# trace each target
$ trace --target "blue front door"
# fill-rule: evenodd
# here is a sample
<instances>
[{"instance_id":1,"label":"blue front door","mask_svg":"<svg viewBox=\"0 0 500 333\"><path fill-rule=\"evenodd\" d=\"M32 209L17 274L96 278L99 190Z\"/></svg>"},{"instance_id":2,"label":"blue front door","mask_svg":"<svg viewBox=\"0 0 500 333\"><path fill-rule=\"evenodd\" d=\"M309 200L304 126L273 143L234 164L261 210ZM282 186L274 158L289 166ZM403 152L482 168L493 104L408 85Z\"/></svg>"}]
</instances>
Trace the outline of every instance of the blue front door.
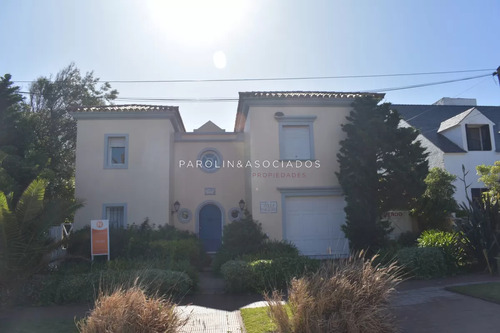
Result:
<instances>
[{"instance_id":1,"label":"blue front door","mask_svg":"<svg viewBox=\"0 0 500 333\"><path fill-rule=\"evenodd\" d=\"M205 251L210 252L217 252L221 245L222 237L222 217L221 210L215 205L211 204L207 204L200 210L199 215L199 236L202 241Z\"/></svg>"}]
</instances>

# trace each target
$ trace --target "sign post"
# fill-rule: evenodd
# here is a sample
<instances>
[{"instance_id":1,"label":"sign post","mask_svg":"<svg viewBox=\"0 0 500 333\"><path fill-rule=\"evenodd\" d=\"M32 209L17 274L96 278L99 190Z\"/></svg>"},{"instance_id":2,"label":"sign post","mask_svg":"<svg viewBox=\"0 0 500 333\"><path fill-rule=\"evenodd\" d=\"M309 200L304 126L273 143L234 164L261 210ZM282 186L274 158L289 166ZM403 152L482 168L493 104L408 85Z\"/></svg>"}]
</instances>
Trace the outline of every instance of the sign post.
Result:
<instances>
[{"instance_id":1,"label":"sign post","mask_svg":"<svg viewBox=\"0 0 500 333\"><path fill-rule=\"evenodd\" d=\"M99 255L107 255L108 261L110 260L109 241L109 220L91 220L91 252L92 260L94 260L94 256Z\"/></svg>"}]
</instances>

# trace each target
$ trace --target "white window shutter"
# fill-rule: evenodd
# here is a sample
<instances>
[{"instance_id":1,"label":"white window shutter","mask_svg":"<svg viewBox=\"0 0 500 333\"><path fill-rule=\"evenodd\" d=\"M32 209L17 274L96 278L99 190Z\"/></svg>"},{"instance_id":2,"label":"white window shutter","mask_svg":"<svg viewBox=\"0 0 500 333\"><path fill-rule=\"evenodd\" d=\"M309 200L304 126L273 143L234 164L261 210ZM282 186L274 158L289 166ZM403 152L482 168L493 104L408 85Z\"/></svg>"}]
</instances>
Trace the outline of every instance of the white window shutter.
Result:
<instances>
[{"instance_id":1,"label":"white window shutter","mask_svg":"<svg viewBox=\"0 0 500 333\"><path fill-rule=\"evenodd\" d=\"M283 125L282 132L283 136L282 138L283 142L283 146L282 159L289 160L303 160L311 158L310 131L310 127L307 125Z\"/></svg>"}]
</instances>

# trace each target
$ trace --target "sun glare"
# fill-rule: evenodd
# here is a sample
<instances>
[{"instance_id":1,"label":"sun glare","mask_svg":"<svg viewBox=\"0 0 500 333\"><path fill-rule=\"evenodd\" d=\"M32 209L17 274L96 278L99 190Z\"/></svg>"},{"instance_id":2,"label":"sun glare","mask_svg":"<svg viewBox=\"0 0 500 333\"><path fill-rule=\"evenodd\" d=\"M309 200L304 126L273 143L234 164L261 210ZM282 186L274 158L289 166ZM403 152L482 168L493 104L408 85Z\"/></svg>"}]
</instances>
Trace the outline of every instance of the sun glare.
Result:
<instances>
[{"instance_id":1,"label":"sun glare","mask_svg":"<svg viewBox=\"0 0 500 333\"><path fill-rule=\"evenodd\" d=\"M152 20L161 33L166 35L170 38L188 44L212 43L222 40L230 33L237 28L245 13L247 2L236 0L191 0L169 1L153 0L148 2L149 10Z\"/></svg>"},{"instance_id":2,"label":"sun glare","mask_svg":"<svg viewBox=\"0 0 500 333\"><path fill-rule=\"evenodd\" d=\"M221 69L225 68L226 66L226 56L224 52L222 51L218 51L214 53L213 58L214 64L216 68Z\"/></svg>"}]
</instances>

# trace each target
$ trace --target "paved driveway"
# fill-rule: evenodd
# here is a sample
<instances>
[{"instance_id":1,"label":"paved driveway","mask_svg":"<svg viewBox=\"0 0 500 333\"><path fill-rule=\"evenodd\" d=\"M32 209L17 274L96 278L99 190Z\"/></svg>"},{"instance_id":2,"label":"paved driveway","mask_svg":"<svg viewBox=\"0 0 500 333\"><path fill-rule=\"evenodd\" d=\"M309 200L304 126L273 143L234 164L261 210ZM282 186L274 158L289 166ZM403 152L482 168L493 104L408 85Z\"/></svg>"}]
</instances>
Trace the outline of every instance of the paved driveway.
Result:
<instances>
[{"instance_id":1,"label":"paved driveway","mask_svg":"<svg viewBox=\"0 0 500 333\"><path fill-rule=\"evenodd\" d=\"M500 305L471 297L458 294L444 290L442 286L440 287L425 287L417 289L407 290L399 292L393 302L394 310L403 333L447 332L460 333L479 333L500 332Z\"/></svg>"}]
</instances>

